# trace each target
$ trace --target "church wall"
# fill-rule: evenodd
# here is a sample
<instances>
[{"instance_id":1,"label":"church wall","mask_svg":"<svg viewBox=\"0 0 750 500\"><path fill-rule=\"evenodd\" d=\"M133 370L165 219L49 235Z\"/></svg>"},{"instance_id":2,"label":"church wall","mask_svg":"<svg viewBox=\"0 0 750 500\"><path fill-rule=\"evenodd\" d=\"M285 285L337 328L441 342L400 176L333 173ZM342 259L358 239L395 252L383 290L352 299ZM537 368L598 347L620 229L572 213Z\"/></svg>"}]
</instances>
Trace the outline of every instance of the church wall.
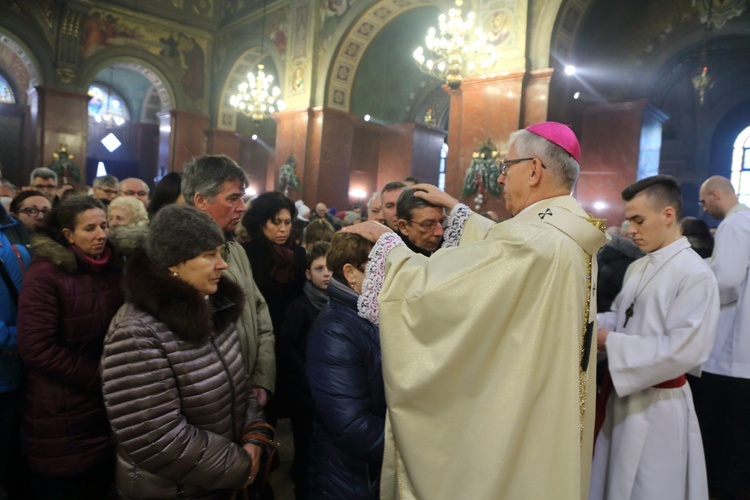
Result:
<instances>
[{"instance_id":1,"label":"church wall","mask_svg":"<svg viewBox=\"0 0 750 500\"><path fill-rule=\"evenodd\" d=\"M0 165L2 165L3 176L16 185L21 186L27 185L29 180L28 175L30 171L26 166L28 161L26 156L28 152L25 145L24 131L27 125L30 111L28 106L20 105L0 104Z\"/></svg>"},{"instance_id":2,"label":"church wall","mask_svg":"<svg viewBox=\"0 0 750 500\"><path fill-rule=\"evenodd\" d=\"M365 203L373 193L379 190L382 186L378 180L378 166L380 143L380 134L375 132L372 127L363 126L355 127L353 138L352 157L352 167L358 177L350 182L350 189L363 189L367 194Z\"/></svg>"}]
</instances>

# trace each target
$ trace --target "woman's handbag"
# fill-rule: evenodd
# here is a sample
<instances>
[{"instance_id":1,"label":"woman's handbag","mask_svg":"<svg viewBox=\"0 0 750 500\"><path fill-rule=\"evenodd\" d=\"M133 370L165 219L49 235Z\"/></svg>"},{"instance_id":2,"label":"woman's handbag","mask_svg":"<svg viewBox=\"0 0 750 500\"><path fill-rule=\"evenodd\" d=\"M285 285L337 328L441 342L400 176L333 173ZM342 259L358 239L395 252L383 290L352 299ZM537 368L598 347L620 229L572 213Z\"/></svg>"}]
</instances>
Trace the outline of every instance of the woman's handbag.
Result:
<instances>
[{"instance_id":1,"label":"woman's handbag","mask_svg":"<svg viewBox=\"0 0 750 500\"><path fill-rule=\"evenodd\" d=\"M260 500L266 498L268 487L268 478L270 474L273 462L280 444L276 439L276 431L273 426L265 422L256 422L242 438L243 443L250 442L259 446L263 449L261 461L258 474L255 480L247 487L235 490L231 495L230 500Z\"/></svg>"}]
</instances>

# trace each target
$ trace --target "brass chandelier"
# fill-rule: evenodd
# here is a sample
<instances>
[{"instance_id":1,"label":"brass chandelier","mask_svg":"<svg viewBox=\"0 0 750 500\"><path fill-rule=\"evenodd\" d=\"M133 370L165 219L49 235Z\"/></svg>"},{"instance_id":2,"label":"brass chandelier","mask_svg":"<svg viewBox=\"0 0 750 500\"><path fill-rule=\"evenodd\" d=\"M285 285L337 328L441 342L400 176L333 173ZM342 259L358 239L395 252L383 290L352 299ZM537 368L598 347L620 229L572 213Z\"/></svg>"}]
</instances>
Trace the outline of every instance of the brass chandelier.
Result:
<instances>
[{"instance_id":1,"label":"brass chandelier","mask_svg":"<svg viewBox=\"0 0 750 500\"><path fill-rule=\"evenodd\" d=\"M486 73L497 61L498 55L493 46L489 41L488 36L480 27L474 25L476 15L472 12L468 12L465 19L462 14L463 0L455 0L456 7L451 9L447 15L441 14L438 19L439 32L433 27L429 28L428 33L425 39L426 49L420 46L414 51L413 56L419 69L425 73L443 81L453 90L459 88L464 77L479 76Z\"/></svg>"},{"instance_id":2,"label":"brass chandelier","mask_svg":"<svg viewBox=\"0 0 750 500\"><path fill-rule=\"evenodd\" d=\"M250 72L246 74L247 80L238 85L238 93L230 96L230 104L238 111L251 118L257 124L267 118L271 118L276 112L285 110L285 102L280 99L281 91L278 86L273 85L274 76L265 73L263 64L259 63L257 67L257 74ZM261 33L260 57L263 58L263 45L265 34L266 1L264 0Z\"/></svg>"}]
</instances>

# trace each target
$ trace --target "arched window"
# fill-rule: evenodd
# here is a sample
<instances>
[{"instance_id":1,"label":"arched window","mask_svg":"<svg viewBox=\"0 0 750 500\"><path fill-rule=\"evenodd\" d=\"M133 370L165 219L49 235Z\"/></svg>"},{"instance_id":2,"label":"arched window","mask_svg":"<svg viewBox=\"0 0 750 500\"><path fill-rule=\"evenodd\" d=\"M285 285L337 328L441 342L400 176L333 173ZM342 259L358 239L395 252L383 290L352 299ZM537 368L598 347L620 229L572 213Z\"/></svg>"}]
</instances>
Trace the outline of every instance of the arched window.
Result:
<instances>
[{"instance_id":1,"label":"arched window","mask_svg":"<svg viewBox=\"0 0 750 500\"><path fill-rule=\"evenodd\" d=\"M734 143L731 173L731 181L739 197L740 203L750 204L750 127L746 127L738 136Z\"/></svg>"},{"instance_id":2,"label":"arched window","mask_svg":"<svg viewBox=\"0 0 750 500\"><path fill-rule=\"evenodd\" d=\"M445 190L446 165L447 158L448 152L448 146L446 142L442 143L441 153L439 167L439 173L438 186L441 190Z\"/></svg>"},{"instance_id":3,"label":"arched window","mask_svg":"<svg viewBox=\"0 0 750 500\"><path fill-rule=\"evenodd\" d=\"M14 104L16 101L12 90L7 80L0 74L0 103Z\"/></svg>"},{"instance_id":4,"label":"arched window","mask_svg":"<svg viewBox=\"0 0 750 500\"><path fill-rule=\"evenodd\" d=\"M114 90L101 84L95 84L89 87L88 93L91 97L88 104L88 114L98 122L113 124L118 126L130 120L129 113L122 97Z\"/></svg>"}]
</instances>

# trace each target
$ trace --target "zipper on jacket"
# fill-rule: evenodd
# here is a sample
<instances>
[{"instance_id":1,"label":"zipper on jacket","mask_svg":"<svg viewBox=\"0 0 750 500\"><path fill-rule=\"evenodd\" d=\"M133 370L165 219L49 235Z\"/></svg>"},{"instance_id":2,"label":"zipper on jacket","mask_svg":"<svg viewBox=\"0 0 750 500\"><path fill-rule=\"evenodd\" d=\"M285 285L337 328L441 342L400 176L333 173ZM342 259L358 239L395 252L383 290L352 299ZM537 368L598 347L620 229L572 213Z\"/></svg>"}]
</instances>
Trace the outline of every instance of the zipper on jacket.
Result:
<instances>
[{"instance_id":1,"label":"zipper on jacket","mask_svg":"<svg viewBox=\"0 0 750 500\"><path fill-rule=\"evenodd\" d=\"M210 334L209 338L210 342L226 373L230 389L231 399L231 412L232 432L235 441L238 441L238 436L235 435L237 427L235 421L235 406L236 396L234 383L229 369L224 358L223 357L216 344L214 337Z\"/></svg>"}]
</instances>

